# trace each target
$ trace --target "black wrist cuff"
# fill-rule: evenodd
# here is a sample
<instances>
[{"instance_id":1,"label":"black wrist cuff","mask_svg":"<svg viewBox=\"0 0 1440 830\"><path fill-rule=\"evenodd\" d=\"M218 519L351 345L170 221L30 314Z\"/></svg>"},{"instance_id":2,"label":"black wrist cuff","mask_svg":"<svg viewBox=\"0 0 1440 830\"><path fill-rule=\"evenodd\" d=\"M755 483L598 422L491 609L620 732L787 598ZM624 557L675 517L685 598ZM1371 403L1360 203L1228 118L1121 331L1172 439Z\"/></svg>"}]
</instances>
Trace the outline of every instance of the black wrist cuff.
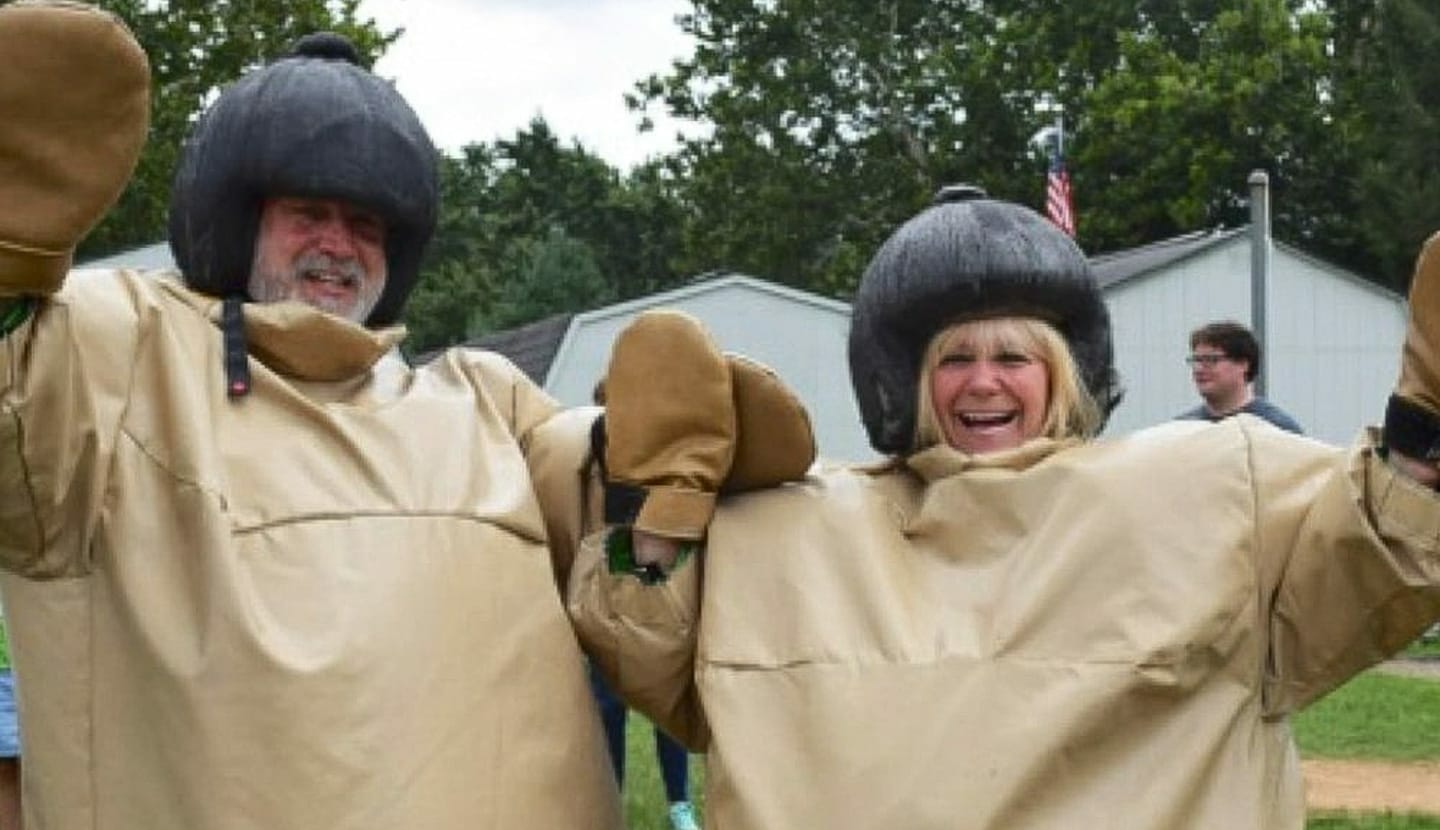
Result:
<instances>
[{"instance_id":1,"label":"black wrist cuff","mask_svg":"<svg viewBox=\"0 0 1440 830\"><path fill-rule=\"evenodd\" d=\"M605 452L607 444L605 425L605 417L602 413L592 425L590 437L592 456L598 464L604 482L603 505L604 522L609 525L632 525L637 517L646 497L646 491L641 487L611 480L605 461Z\"/></svg>"},{"instance_id":2,"label":"black wrist cuff","mask_svg":"<svg viewBox=\"0 0 1440 830\"><path fill-rule=\"evenodd\" d=\"M1386 410L1383 432L1383 441L1385 448L1419 460L1432 461L1440 460L1440 415L1398 395L1391 395Z\"/></svg>"},{"instance_id":3,"label":"black wrist cuff","mask_svg":"<svg viewBox=\"0 0 1440 830\"><path fill-rule=\"evenodd\" d=\"M633 525L645 500L646 491L637 486L607 481L604 488L604 522L609 525Z\"/></svg>"}]
</instances>

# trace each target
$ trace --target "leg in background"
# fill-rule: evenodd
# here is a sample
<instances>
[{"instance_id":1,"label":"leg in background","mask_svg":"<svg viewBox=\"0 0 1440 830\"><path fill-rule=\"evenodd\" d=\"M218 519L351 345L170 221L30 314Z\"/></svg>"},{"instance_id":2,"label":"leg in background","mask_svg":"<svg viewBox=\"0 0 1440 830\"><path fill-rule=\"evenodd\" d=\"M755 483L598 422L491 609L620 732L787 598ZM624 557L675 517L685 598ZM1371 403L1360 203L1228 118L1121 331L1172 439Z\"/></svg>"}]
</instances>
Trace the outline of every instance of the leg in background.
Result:
<instances>
[{"instance_id":1,"label":"leg in background","mask_svg":"<svg viewBox=\"0 0 1440 830\"><path fill-rule=\"evenodd\" d=\"M688 755L685 748L658 727L654 729L656 755L661 769L667 801L671 803L688 801Z\"/></svg>"},{"instance_id":2,"label":"leg in background","mask_svg":"<svg viewBox=\"0 0 1440 830\"><path fill-rule=\"evenodd\" d=\"M16 757L0 758L0 830L21 830L20 771L20 759Z\"/></svg>"},{"instance_id":3,"label":"leg in background","mask_svg":"<svg viewBox=\"0 0 1440 830\"><path fill-rule=\"evenodd\" d=\"M627 709L624 704L607 686L598 671L591 664L590 671L590 682L600 715L606 738L607 745L618 785L623 789L625 766Z\"/></svg>"},{"instance_id":4,"label":"leg in background","mask_svg":"<svg viewBox=\"0 0 1440 830\"><path fill-rule=\"evenodd\" d=\"M688 794L688 754L684 747L660 729L655 727L654 732L656 753L662 775L668 808L668 816L672 830L700 830Z\"/></svg>"}]
</instances>

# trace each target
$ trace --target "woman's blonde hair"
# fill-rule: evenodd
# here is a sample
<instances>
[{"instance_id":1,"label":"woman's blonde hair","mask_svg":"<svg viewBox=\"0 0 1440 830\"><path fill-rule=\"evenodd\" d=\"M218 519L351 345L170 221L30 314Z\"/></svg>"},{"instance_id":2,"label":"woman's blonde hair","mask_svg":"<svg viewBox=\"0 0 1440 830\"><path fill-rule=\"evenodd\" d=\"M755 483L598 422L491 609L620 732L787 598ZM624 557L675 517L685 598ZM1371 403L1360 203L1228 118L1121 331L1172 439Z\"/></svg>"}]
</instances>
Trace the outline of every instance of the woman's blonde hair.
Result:
<instances>
[{"instance_id":1,"label":"woman's blonde hair","mask_svg":"<svg viewBox=\"0 0 1440 830\"><path fill-rule=\"evenodd\" d=\"M1038 319L1026 317L998 317L955 323L941 330L931 339L925 350L920 371L913 450L918 451L944 442L944 434L934 407L930 390L930 378L951 342L958 336L968 345L986 354L1009 351L1022 353L1042 362L1047 369L1049 393L1041 431L1042 436L1059 439L1072 437L1091 438L1098 432L1103 422L1100 409L1080 377L1079 369L1063 336L1052 326Z\"/></svg>"}]
</instances>

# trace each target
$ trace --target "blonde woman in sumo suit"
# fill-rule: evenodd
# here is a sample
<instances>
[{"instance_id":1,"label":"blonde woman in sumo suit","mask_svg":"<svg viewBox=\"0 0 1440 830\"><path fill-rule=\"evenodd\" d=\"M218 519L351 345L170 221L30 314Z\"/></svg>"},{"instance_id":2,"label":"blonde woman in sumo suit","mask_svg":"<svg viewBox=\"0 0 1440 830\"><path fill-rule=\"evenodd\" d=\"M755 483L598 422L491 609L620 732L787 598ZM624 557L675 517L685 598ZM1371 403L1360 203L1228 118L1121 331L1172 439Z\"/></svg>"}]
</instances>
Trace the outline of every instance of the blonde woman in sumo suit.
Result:
<instances>
[{"instance_id":1,"label":"blonde woman in sumo suit","mask_svg":"<svg viewBox=\"0 0 1440 830\"><path fill-rule=\"evenodd\" d=\"M896 230L873 257L855 297L850 345L851 379L873 446L890 458L881 464L815 473L800 483L720 499L705 539L678 545L641 510L607 537L584 546L572 580L569 606L588 648L621 695L708 759L706 821L709 830L786 830L799 827L920 830L1062 828L1297 830L1304 825L1303 781L1287 717L1411 641L1440 615L1440 347L1440 239L1425 246L1412 288L1410 325L1385 423L1342 452L1243 415L1217 423L1175 422L1112 441L1095 438L1121 394L1113 363L1109 316L1085 257L1072 240L1031 210L958 186ZM611 407L613 430L627 415Z\"/></svg>"}]
</instances>

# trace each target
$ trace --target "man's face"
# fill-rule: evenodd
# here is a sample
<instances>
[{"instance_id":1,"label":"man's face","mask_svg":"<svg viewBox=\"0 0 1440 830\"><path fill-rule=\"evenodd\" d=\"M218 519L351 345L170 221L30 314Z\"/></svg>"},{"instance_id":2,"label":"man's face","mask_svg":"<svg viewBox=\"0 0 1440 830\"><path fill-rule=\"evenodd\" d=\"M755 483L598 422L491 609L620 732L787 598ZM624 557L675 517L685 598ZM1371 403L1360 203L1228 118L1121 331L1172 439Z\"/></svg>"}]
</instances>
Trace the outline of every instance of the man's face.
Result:
<instances>
[{"instance_id":1,"label":"man's face","mask_svg":"<svg viewBox=\"0 0 1440 830\"><path fill-rule=\"evenodd\" d=\"M380 298L388 276L385 252L386 223L377 214L343 201L328 199L280 197L268 199L262 208L249 286L250 297L261 304L289 300L302 302L329 313L363 324Z\"/></svg>"},{"instance_id":2,"label":"man's face","mask_svg":"<svg viewBox=\"0 0 1440 830\"><path fill-rule=\"evenodd\" d=\"M1204 343L1198 343L1192 350L1189 360L1192 371L1192 378L1199 394L1207 401L1230 401L1241 395L1248 384L1245 377L1248 367L1247 361L1231 359L1218 347Z\"/></svg>"}]
</instances>

